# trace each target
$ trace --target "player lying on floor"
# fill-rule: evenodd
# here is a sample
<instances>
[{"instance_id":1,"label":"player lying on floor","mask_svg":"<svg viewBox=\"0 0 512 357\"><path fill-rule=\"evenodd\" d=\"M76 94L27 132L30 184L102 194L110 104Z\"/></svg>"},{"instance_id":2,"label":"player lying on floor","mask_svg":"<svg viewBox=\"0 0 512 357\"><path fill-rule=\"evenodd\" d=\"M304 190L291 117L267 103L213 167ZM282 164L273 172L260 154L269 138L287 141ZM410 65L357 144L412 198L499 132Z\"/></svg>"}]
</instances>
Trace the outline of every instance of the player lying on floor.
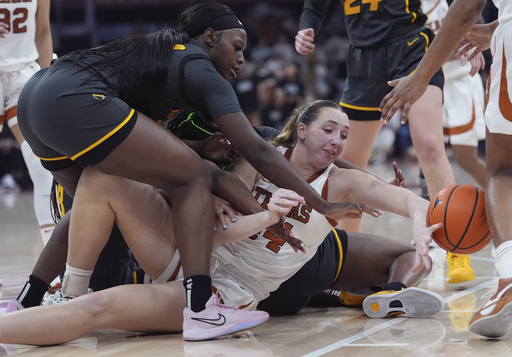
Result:
<instances>
[{"instance_id":1,"label":"player lying on floor","mask_svg":"<svg viewBox=\"0 0 512 357\"><path fill-rule=\"evenodd\" d=\"M293 192L279 190L258 173L242 158L233 169L268 213L255 214L260 218L252 223L250 217L241 217L227 230L219 230L227 241L218 236L211 260L211 274L219 299L227 305L252 310L284 281L294 275L315 253L318 247L336 223L315 211ZM410 218L413 226L413 237L416 243L415 259L412 272L429 272L432 263L428 253L431 234L438 226L426 227L425 218L428 202L408 190L393 186L361 171L339 169L332 164L341 152L349 134L348 119L336 103L329 101L317 101L298 109L290 119L284 131L276 140L277 148L310 184L316 190L332 202L362 202L366 205L347 204L346 217L360 216L363 211L377 217L379 213L365 205L392 212ZM93 269L97 254L108 238L112 224L116 222L138 261L155 282L165 282L172 278L180 262L173 237L172 212L167 196L151 186L122 178L103 174L89 167L85 172L87 180L82 192L77 191L73 210L79 209L83 224L72 229L70 239L70 249L79 249L87 263L67 262L84 271ZM80 296L65 303L22 310L0 316L0 343L47 345L70 341L98 329L112 328L144 332L178 332L182 330L185 296L180 282L172 281L162 284L126 285ZM398 292L406 305L413 305L419 318L430 316L442 310L443 302L438 295L421 289L409 288ZM255 232L277 221L282 213L291 209L284 220L295 236L305 243L305 253L296 253L290 245L284 244L266 229L248 238L236 237L238 228L245 233L251 228ZM74 239L89 247L72 245ZM269 317L262 311L262 321ZM108 201L115 196L119 201ZM52 333L57 327L61 333Z\"/></svg>"}]
</instances>

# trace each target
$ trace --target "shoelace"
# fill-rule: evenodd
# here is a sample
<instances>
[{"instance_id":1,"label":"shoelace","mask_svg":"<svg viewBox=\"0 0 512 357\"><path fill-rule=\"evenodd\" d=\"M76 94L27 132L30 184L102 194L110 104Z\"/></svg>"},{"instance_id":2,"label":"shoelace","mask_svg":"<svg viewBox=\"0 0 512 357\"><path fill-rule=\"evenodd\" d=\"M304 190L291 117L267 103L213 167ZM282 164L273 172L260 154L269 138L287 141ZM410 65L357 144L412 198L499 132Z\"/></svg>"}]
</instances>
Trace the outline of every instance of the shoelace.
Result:
<instances>
[{"instance_id":1,"label":"shoelace","mask_svg":"<svg viewBox=\"0 0 512 357\"><path fill-rule=\"evenodd\" d=\"M468 263L466 259L463 256L452 254L450 257L451 260L454 268L464 268L468 267Z\"/></svg>"}]
</instances>

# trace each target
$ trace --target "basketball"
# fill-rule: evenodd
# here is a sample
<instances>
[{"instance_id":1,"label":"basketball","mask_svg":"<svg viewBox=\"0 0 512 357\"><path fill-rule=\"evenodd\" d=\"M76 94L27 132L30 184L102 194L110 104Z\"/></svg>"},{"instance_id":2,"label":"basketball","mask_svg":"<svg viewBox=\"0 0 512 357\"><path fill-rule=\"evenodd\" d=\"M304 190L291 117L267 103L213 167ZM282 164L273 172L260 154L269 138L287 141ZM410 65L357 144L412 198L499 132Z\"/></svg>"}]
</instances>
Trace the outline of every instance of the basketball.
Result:
<instances>
[{"instance_id":1,"label":"basketball","mask_svg":"<svg viewBox=\"0 0 512 357\"><path fill-rule=\"evenodd\" d=\"M432 199L427 212L427 227L439 223L444 225L432 234L433 240L443 249L450 252L458 254L471 254L479 251L487 245L491 237L486 219L485 208L485 192L479 188L468 184L454 184L443 189Z\"/></svg>"}]
</instances>

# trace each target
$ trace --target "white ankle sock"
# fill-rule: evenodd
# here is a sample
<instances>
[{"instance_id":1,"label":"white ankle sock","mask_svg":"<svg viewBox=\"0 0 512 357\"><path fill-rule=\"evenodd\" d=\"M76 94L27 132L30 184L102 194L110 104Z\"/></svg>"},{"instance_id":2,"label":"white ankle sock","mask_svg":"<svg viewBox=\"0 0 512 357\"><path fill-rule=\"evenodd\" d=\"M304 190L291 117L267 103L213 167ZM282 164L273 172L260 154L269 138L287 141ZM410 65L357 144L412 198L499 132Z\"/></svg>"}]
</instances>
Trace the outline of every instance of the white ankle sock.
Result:
<instances>
[{"instance_id":1,"label":"white ankle sock","mask_svg":"<svg viewBox=\"0 0 512 357\"><path fill-rule=\"evenodd\" d=\"M496 268L501 278L512 278L512 241L505 241L496 248Z\"/></svg>"},{"instance_id":2,"label":"white ankle sock","mask_svg":"<svg viewBox=\"0 0 512 357\"><path fill-rule=\"evenodd\" d=\"M62 292L63 296L74 298L83 295L87 294L90 280L93 270L84 270L76 268L69 266L66 262L66 270L63 281L62 286Z\"/></svg>"}]
</instances>

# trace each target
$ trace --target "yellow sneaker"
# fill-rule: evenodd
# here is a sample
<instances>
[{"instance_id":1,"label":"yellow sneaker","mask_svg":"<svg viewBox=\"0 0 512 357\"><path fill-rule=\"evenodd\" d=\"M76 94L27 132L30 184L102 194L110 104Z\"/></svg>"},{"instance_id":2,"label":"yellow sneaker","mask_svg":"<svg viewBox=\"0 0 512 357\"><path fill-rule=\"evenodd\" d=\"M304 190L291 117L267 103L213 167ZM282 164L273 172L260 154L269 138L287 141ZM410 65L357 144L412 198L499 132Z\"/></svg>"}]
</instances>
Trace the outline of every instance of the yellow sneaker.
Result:
<instances>
[{"instance_id":1,"label":"yellow sneaker","mask_svg":"<svg viewBox=\"0 0 512 357\"><path fill-rule=\"evenodd\" d=\"M469 255L464 255L447 252L446 258L448 266L448 272L446 276L448 283L453 284L460 283L468 281L475 279L474 271L471 265L471 261Z\"/></svg>"},{"instance_id":2,"label":"yellow sneaker","mask_svg":"<svg viewBox=\"0 0 512 357\"><path fill-rule=\"evenodd\" d=\"M369 295L360 295L344 291L340 291L339 294L339 298L342 304L342 305L355 307L356 306L362 306L364 299Z\"/></svg>"},{"instance_id":3,"label":"yellow sneaker","mask_svg":"<svg viewBox=\"0 0 512 357\"><path fill-rule=\"evenodd\" d=\"M453 327L455 331L460 332L466 331L469 327L469 323L474 315L474 311L476 304L476 296L472 293L462 297L449 302L447 304L450 310L449 315L450 320Z\"/></svg>"}]
</instances>

